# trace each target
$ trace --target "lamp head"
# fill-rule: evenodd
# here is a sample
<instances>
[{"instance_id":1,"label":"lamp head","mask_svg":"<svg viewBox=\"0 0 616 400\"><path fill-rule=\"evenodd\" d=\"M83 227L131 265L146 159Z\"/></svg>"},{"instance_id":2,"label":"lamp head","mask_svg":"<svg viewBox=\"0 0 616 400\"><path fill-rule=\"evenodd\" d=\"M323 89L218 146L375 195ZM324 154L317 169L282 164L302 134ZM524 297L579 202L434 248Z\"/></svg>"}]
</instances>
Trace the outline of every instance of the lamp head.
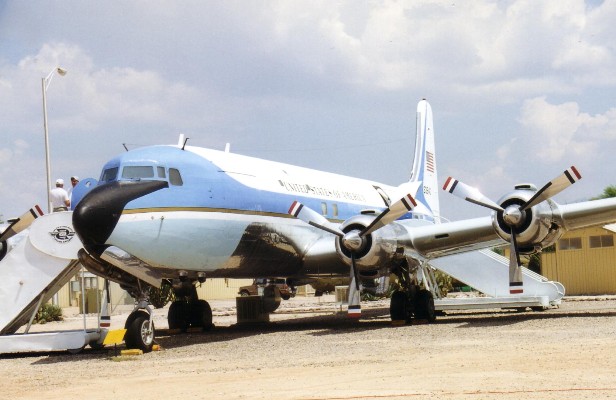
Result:
<instances>
[{"instance_id":1,"label":"lamp head","mask_svg":"<svg viewBox=\"0 0 616 400\"><path fill-rule=\"evenodd\" d=\"M57 67L57 69L56 70L59 75L62 76L66 75L67 71L67 70L61 67Z\"/></svg>"}]
</instances>

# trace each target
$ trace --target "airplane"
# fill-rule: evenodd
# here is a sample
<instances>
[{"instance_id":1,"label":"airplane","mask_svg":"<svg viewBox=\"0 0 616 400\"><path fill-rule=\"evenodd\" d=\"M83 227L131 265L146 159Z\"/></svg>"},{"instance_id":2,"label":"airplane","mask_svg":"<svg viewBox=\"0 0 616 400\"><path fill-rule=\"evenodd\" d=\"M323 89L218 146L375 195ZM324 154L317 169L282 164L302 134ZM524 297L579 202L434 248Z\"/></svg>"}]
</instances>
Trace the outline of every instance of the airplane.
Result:
<instances>
[{"instance_id":1,"label":"airplane","mask_svg":"<svg viewBox=\"0 0 616 400\"><path fill-rule=\"evenodd\" d=\"M391 295L390 312L392 320L435 319L434 298L421 279L421 267L434 258L510 244L510 289L512 296L523 292L519 255L535 252L556 242L565 230L616 221L616 198L560 205L550 198L582 178L574 166L539 189L530 184L520 185L494 203L475 189L450 177L442 189L491 210L492 215L452 222L444 222L440 213L432 108L424 98L417 105L415 156L409 181L394 186L237 154L187 145L187 139L181 135L177 145L148 146L127 151L108 161L103 167L100 178L78 202L72 216L73 227L83 244L78 260L92 273L118 283L138 300L126 323L126 346L151 351L155 333L148 301L148 288L161 286L163 282L172 283L176 298L168 312L169 328L212 327L212 313L209 304L197 297L196 284L210 278L286 278L290 286L305 284L321 277L346 277L350 278L348 312L351 317L361 317L360 292L373 289L379 279L395 275L401 287ZM275 290L264 295L275 296Z\"/></svg>"}]
</instances>

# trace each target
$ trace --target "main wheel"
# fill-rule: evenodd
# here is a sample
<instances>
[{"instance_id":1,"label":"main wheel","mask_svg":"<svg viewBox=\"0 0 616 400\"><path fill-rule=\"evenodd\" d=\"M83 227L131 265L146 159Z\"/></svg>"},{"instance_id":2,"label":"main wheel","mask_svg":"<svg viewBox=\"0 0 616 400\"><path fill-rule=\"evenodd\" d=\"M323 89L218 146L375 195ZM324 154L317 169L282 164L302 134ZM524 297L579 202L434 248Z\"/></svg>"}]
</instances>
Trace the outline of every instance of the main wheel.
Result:
<instances>
[{"instance_id":1,"label":"main wheel","mask_svg":"<svg viewBox=\"0 0 616 400\"><path fill-rule=\"evenodd\" d=\"M125 327L127 331L124 338L125 344L128 349L141 349L144 353L151 352L155 335L153 322L150 330L150 316L145 312L137 311L133 317L132 319L130 315Z\"/></svg>"},{"instance_id":2,"label":"main wheel","mask_svg":"<svg viewBox=\"0 0 616 400\"><path fill-rule=\"evenodd\" d=\"M212 328L212 311L210 306L208 302L204 300L199 300L195 303L189 304L191 308L190 317L190 325L193 327L200 327L204 330L208 330Z\"/></svg>"},{"instance_id":3,"label":"main wheel","mask_svg":"<svg viewBox=\"0 0 616 400\"><path fill-rule=\"evenodd\" d=\"M424 319L430 322L434 322L436 319L436 315L433 296L428 290L423 289L419 291L416 301L416 312L415 319Z\"/></svg>"},{"instance_id":4,"label":"main wheel","mask_svg":"<svg viewBox=\"0 0 616 400\"><path fill-rule=\"evenodd\" d=\"M263 295L263 311L266 313L271 313L275 311L280 305L282 300L279 288L273 285L269 285L264 288Z\"/></svg>"},{"instance_id":5,"label":"main wheel","mask_svg":"<svg viewBox=\"0 0 616 400\"><path fill-rule=\"evenodd\" d=\"M179 329L180 331L185 332L189 326L190 322L190 315L189 304L184 301L174 301L170 306L168 313L168 321L169 329Z\"/></svg>"},{"instance_id":6,"label":"main wheel","mask_svg":"<svg viewBox=\"0 0 616 400\"><path fill-rule=\"evenodd\" d=\"M394 291L391 297L390 304L390 315L392 321L410 321L410 313L409 304L406 293L402 291Z\"/></svg>"}]
</instances>

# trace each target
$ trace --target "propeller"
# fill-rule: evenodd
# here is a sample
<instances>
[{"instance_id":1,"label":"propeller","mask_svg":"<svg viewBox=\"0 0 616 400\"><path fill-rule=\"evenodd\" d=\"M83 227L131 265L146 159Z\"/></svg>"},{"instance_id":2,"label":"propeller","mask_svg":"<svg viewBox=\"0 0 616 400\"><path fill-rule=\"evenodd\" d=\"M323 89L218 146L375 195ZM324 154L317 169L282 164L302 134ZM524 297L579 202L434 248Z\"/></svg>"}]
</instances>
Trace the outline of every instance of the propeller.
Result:
<instances>
[{"instance_id":1,"label":"propeller","mask_svg":"<svg viewBox=\"0 0 616 400\"><path fill-rule=\"evenodd\" d=\"M384 210L367 226L360 231L356 230L351 230L347 232L343 232L340 227L331 223L322 215L297 201L293 202L288 212L291 215L305 222L310 225L335 235L339 238L341 246L350 253L351 263L350 273L351 283L349 286L348 301L348 316L358 318L361 316L360 296L361 289L359 281L359 273L356 263L356 259L359 252L364 249L366 243L365 238L372 233L394 221L415 208L417 204L413 197L409 193Z\"/></svg>"},{"instance_id":2,"label":"propeller","mask_svg":"<svg viewBox=\"0 0 616 400\"><path fill-rule=\"evenodd\" d=\"M581 179L581 175L573 165L560 175L549 182L536 192L532 197L522 204L512 203L503 207L482 194L479 190L450 177L445 182L443 189L454 195L472 203L494 210L510 231L510 245L509 278L510 294L516 294L523 293L523 278L516 235L518 234L517 229L524 226L527 217L526 213L529 209L538 204L549 199Z\"/></svg>"},{"instance_id":3,"label":"propeller","mask_svg":"<svg viewBox=\"0 0 616 400\"><path fill-rule=\"evenodd\" d=\"M28 228L33 221L44 214L40 207L36 204L35 206L15 220L0 234L0 242L5 241L27 228Z\"/></svg>"}]
</instances>

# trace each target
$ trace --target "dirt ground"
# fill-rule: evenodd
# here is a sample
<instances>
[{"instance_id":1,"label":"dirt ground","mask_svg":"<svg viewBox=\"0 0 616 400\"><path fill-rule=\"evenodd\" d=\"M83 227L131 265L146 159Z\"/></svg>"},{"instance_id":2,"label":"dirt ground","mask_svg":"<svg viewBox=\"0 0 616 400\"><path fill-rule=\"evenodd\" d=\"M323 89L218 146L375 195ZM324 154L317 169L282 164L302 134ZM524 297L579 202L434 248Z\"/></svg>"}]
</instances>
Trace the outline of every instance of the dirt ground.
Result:
<instances>
[{"instance_id":1,"label":"dirt ground","mask_svg":"<svg viewBox=\"0 0 616 400\"><path fill-rule=\"evenodd\" d=\"M168 399L373 399L377 398L406 399L603 399L616 398L616 298L566 298L559 308L541 312L504 310L449 312L435 323L393 326L388 318L388 302L365 303L362 321L352 321L337 313L338 307L328 296L320 299L296 298L284 303L267 324L245 326L236 324L234 302L211 302L216 326L212 332L171 335L166 331L165 310L157 310L155 322L160 331L157 341L162 347L161 351L113 360L114 349L93 350L88 348L76 356L68 353L0 355L1 399L7 399ZM65 321L36 327L50 330L78 328L84 324L78 315L68 315ZM130 310L116 310L122 314L112 317L114 326L121 327Z\"/></svg>"}]
</instances>

